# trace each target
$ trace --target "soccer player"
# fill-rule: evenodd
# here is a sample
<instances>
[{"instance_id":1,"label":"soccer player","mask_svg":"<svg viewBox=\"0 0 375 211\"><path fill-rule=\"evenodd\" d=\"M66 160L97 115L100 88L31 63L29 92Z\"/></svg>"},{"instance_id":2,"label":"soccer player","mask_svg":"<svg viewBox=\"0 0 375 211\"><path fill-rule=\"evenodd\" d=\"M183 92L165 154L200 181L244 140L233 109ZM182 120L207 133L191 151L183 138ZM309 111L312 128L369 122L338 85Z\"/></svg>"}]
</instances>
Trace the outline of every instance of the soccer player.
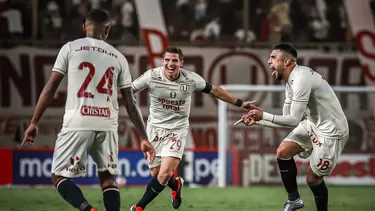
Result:
<instances>
[{"instance_id":1,"label":"soccer player","mask_svg":"<svg viewBox=\"0 0 375 211\"><path fill-rule=\"evenodd\" d=\"M176 178L172 177L182 157L188 132L191 101L191 96L194 91L204 92L224 101L240 107L245 110L256 107L249 101L243 101L233 96L225 90L206 81L199 75L191 71L182 68L184 63L182 51L176 47L169 47L164 50L162 61L162 66L149 70L132 82L132 86L135 92L148 89L150 100L150 113L148 118L147 129L148 137L155 149L156 153L155 162L149 166L153 177L147 186L146 190L141 200L130 208L131 211L141 211L168 185L172 191L172 204L175 209L179 208L182 202L181 191L184 182L182 178L178 177Z\"/></svg>"},{"instance_id":2,"label":"soccer player","mask_svg":"<svg viewBox=\"0 0 375 211\"><path fill-rule=\"evenodd\" d=\"M62 129L56 140L52 164L52 181L58 191L64 199L74 207L82 211L96 211L83 195L79 187L72 182L71 178L85 175L85 170L87 154L91 155L97 166L100 185L102 189L104 205L107 211L120 211L120 194L113 176L119 173L118 164L118 121L119 107L117 99L117 88L119 88L124 99L126 109L131 120L140 133L141 139L141 148L145 155L149 154L150 163L154 160L155 151L148 139L141 113L133 95L133 91L131 87L131 76L126 58L112 46L103 41L107 38L110 28L110 17L104 10L91 10L87 16L83 25L83 30L87 37L64 44L61 49L54 64L50 78L40 96L31 122L25 133L24 142L33 143L38 133L38 122L51 102L62 79L66 76L68 81L66 106Z\"/></svg>"},{"instance_id":3,"label":"soccer player","mask_svg":"<svg viewBox=\"0 0 375 211\"><path fill-rule=\"evenodd\" d=\"M347 142L349 135L348 122L339 102L332 88L322 76L310 68L304 66L300 66L296 63L297 57L297 51L291 46L287 44L279 44L274 47L269 59L268 63L273 71L272 74L277 80L286 80L285 100L283 108L283 115L277 115L265 112L258 109L253 109L242 117L237 123L242 122L248 125L252 125L256 124L260 126L273 127L291 127L295 129L282 141L277 150L277 160L282 180L288 195L288 199L284 207L284 211L291 211L299 209L303 207L304 203L298 192L296 180L297 171L296 164L293 157L298 154L301 158L306 158L310 156L310 166L308 167L306 180L315 198L316 207L318 211L324 211L328 210L328 190L323 178L332 172L344 147ZM310 113L306 118L305 114L306 107Z\"/></svg>"}]
</instances>

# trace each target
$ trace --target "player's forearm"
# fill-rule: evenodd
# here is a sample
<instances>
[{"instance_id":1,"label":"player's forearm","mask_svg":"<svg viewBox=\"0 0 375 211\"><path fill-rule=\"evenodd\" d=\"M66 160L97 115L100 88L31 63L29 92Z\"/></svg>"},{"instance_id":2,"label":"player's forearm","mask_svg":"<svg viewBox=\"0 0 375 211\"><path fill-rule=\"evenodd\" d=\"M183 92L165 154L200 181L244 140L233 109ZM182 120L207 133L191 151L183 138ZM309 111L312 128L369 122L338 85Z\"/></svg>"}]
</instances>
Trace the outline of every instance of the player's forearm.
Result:
<instances>
[{"instance_id":1,"label":"player's forearm","mask_svg":"<svg viewBox=\"0 0 375 211\"><path fill-rule=\"evenodd\" d=\"M290 126L284 126L273 123L269 121L263 120L259 120L261 121L257 121L256 124L256 125L264 127L279 128L290 128Z\"/></svg>"},{"instance_id":2,"label":"player's forearm","mask_svg":"<svg viewBox=\"0 0 375 211\"><path fill-rule=\"evenodd\" d=\"M295 127L299 124L300 120L299 118L299 120L295 117L291 115L275 115L270 113L264 112L263 113L263 120L268 121L277 125L289 127Z\"/></svg>"},{"instance_id":3,"label":"player's forearm","mask_svg":"<svg viewBox=\"0 0 375 211\"><path fill-rule=\"evenodd\" d=\"M31 121L31 124L35 124L36 125L39 123L40 119L44 113L48 106L52 101L55 95L56 91L57 90L50 89L47 85L43 90L39 98L35 109L34 114Z\"/></svg>"},{"instance_id":4,"label":"player's forearm","mask_svg":"<svg viewBox=\"0 0 375 211\"><path fill-rule=\"evenodd\" d=\"M137 103L134 97L132 88L131 87L127 87L127 88L120 89L120 91L122 95L125 102L125 107L128 113L130 119L136 128L140 133L141 138L143 139L147 139L147 135L146 131L141 112Z\"/></svg>"},{"instance_id":5,"label":"player's forearm","mask_svg":"<svg viewBox=\"0 0 375 211\"><path fill-rule=\"evenodd\" d=\"M141 138L143 139L147 139L147 135L144 124L142 115L140 110L135 100L134 99L134 104L127 105L125 106L128 113L130 119L136 128L140 133Z\"/></svg>"},{"instance_id":6,"label":"player's forearm","mask_svg":"<svg viewBox=\"0 0 375 211\"><path fill-rule=\"evenodd\" d=\"M241 106L242 105L237 105L239 99L236 97L235 97L227 91L219 86L213 85L210 94L221 100L234 105ZM242 104L242 100L240 100L241 104Z\"/></svg>"},{"instance_id":7,"label":"player's forearm","mask_svg":"<svg viewBox=\"0 0 375 211\"><path fill-rule=\"evenodd\" d=\"M307 103L308 102L293 102L290 106L290 114L286 115L275 115L270 113L264 112L263 113L262 119L273 123L282 126L292 127L296 127L300 122L302 119Z\"/></svg>"}]
</instances>

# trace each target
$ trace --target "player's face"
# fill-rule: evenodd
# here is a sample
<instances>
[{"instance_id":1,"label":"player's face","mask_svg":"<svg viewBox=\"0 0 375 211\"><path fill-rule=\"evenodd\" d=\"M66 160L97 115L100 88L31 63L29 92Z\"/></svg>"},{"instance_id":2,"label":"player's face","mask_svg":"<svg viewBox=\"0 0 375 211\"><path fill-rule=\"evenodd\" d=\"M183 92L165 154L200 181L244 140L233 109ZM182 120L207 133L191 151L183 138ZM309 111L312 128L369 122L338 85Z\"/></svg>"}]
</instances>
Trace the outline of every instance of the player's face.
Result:
<instances>
[{"instance_id":1,"label":"player's face","mask_svg":"<svg viewBox=\"0 0 375 211\"><path fill-rule=\"evenodd\" d=\"M271 69L273 70L272 75L273 76L278 80L282 80L283 79L283 75L285 68L285 60L286 58L284 54L279 50L273 50L270 55L270 57L268 61L268 63Z\"/></svg>"},{"instance_id":2,"label":"player's face","mask_svg":"<svg viewBox=\"0 0 375 211\"><path fill-rule=\"evenodd\" d=\"M184 62L179 59L179 55L176 53L170 53L166 52L162 61L162 65L164 66L164 75L170 80L175 80L179 77L180 71L180 67L182 67Z\"/></svg>"}]
</instances>

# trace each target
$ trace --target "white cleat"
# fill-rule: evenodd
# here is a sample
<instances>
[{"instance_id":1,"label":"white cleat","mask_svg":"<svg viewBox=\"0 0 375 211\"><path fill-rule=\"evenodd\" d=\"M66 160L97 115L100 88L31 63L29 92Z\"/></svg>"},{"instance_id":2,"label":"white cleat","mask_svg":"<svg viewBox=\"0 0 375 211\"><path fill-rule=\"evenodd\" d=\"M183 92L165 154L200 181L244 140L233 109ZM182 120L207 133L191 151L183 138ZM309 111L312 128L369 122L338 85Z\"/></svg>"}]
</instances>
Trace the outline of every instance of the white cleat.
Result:
<instances>
[{"instance_id":1,"label":"white cleat","mask_svg":"<svg viewBox=\"0 0 375 211\"><path fill-rule=\"evenodd\" d=\"M287 202L285 203L283 211L294 211L300 209L304 207L304 203L302 199L300 198L297 199L293 201L287 200Z\"/></svg>"}]
</instances>

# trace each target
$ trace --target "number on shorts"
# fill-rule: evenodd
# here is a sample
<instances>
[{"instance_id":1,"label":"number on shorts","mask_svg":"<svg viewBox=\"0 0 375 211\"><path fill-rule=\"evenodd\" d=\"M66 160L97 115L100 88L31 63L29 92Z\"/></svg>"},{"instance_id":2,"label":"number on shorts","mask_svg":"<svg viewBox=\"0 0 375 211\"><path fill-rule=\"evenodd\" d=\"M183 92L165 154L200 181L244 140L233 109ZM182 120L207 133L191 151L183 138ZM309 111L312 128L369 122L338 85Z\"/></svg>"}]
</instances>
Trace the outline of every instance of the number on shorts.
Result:
<instances>
[{"instance_id":1,"label":"number on shorts","mask_svg":"<svg viewBox=\"0 0 375 211\"><path fill-rule=\"evenodd\" d=\"M176 146L177 150L180 150L182 145L182 141L180 140L172 140L173 143L170 148L171 150L175 149Z\"/></svg>"},{"instance_id":2,"label":"number on shorts","mask_svg":"<svg viewBox=\"0 0 375 211\"><path fill-rule=\"evenodd\" d=\"M92 63L87 62L83 62L79 64L78 70L83 70L84 68L88 68L89 72L83 83L80 88L77 94L77 97L94 98L94 94L90 93L91 92L86 92L86 90L93 77L95 73L95 68ZM112 95L113 74L114 67L109 67L100 81L96 88L99 94L100 93L105 94ZM104 88L104 84L105 85L108 80L108 83L107 88Z\"/></svg>"},{"instance_id":3,"label":"number on shorts","mask_svg":"<svg viewBox=\"0 0 375 211\"><path fill-rule=\"evenodd\" d=\"M321 170L325 170L329 167L330 163L329 161L325 160L323 161L320 157L320 160L318 164L317 163L317 167L320 167Z\"/></svg>"}]
</instances>

